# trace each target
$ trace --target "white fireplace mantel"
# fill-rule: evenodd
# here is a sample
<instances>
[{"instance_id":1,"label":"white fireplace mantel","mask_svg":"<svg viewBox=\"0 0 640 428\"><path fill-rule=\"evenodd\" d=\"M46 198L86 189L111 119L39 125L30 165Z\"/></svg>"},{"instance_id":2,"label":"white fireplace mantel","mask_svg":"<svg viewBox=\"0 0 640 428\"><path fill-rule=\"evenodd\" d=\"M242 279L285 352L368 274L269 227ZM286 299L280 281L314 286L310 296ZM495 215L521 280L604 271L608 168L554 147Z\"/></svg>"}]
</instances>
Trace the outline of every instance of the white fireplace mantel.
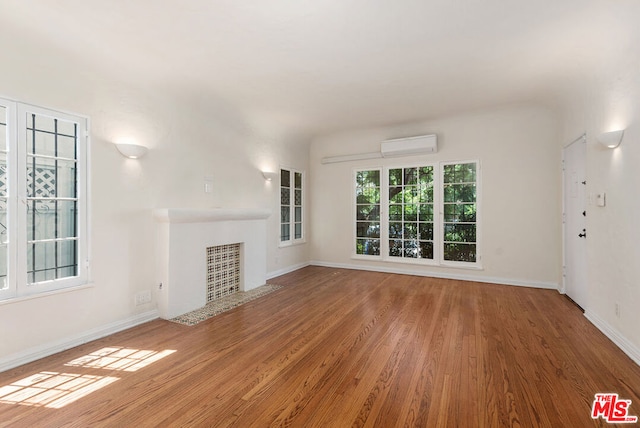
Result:
<instances>
[{"instance_id":1,"label":"white fireplace mantel","mask_svg":"<svg viewBox=\"0 0 640 428\"><path fill-rule=\"evenodd\" d=\"M265 284L266 280L266 220L272 212L267 209L230 209L220 208L208 209L164 208L153 211L157 234L157 261L158 283L163 285L157 291L158 308L162 318L169 319L204 306L206 302L206 248L214 246L241 243L241 276L240 291L247 291Z\"/></svg>"},{"instance_id":2,"label":"white fireplace mantel","mask_svg":"<svg viewBox=\"0 0 640 428\"><path fill-rule=\"evenodd\" d=\"M154 217L156 221L164 223L194 223L218 221L233 220L259 220L268 218L272 211L268 209L244 209L240 208L230 209L219 208L207 209L167 208L163 208L154 210Z\"/></svg>"}]
</instances>

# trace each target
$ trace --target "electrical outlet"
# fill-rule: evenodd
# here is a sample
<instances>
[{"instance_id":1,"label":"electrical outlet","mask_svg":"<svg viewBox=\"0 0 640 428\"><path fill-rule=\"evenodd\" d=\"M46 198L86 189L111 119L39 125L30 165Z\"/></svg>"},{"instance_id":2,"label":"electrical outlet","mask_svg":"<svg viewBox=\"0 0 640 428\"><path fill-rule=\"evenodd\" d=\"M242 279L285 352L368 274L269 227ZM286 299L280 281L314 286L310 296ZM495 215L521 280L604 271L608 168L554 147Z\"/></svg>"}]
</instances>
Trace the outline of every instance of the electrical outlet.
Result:
<instances>
[{"instance_id":1,"label":"electrical outlet","mask_svg":"<svg viewBox=\"0 0 640 428\"><path fill-rule=\"evenodd\" d=\"M149 303L151 302L151 292L148 290L135 294L135 305L137 306Z\"/></svg>"},{"instance_id":2,"label":"electrical outlet","mask_svg":"<svg viewBox=\"0 0 640 428\"><path fill-rule=\"evenodd\" d=\"M615 305L615 314L617 318L620 318L620 307L618 302L616 302Z\"/></svg>"}]
</instances>

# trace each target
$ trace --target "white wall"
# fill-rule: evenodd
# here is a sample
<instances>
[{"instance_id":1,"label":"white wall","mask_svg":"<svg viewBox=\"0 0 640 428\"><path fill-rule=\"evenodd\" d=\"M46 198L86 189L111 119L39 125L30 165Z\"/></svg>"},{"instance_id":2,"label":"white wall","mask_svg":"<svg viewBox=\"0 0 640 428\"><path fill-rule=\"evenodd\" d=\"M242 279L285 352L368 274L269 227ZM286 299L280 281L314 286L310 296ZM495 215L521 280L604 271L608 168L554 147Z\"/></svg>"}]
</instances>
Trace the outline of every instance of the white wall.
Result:
<instances>
[{"instance_id":1,"label":"white wall","mask_svg":"<svg viewBox=\"0 0 640 428\"><path fill-rule=\"evenodd\" d=\"M91 121L91 267L92 285L84 289L24 300L0 303L0 370L80 341L157 316L156 302L135 307L134 294L155 288L155 232L152 209L165 207L210 208L271 208L274 214L269 218L267 271L276 271L308 261L306 245L278 250L278 215L279 191L277 183L266 183L261 174L260 169L276 170L282 165L307 170L307 146L277 135L263 133L246 123L229 108L204 95L194 95L173 86L152 86L128 81L111 70L98 70L41 41L3 33L0 29L0 49L3 53L3 65L0 69L0 96L46 107L69 111L89 116ZM148 155L139 160L124 159L111 143L121 136L128 136L149 147ZM213 193L204 194L204 176L212 177Z\"/></svg>"},{"instance_id":2,"label":"white wall","mask_svg":"<svg viewBox=\"0 0 640 428\"><path fill-rule=\"evenodd\" d=\"M640 81L637 71L637 51L628 64L616 63L617 72L609 74L609 78L593 77L589 85L573 93L566 105L562 141L566 144L584 132L587 132L587 194L606 192L606 207L597 207L591 202L587 210L587 220L588 294L584 314L640 365L640 312L638 308L640 301L640 208L639 188L640 184ZM625 129L624 137L620 146L614 150L602 148L595 139L600 133L618 129ZM620 309L618 317L615 312L616 303Z\"/></svg>"},{"instance_id":3,"label":"white wall","mask_svg":"<svg viewBox=\"0 0 640 428\"><path fill-rule=\"evenodd\" d=\"M313 214L311 256L313 263L408 272L431 275L557 288L561 279L561 153L558 142L558 125L552 112L541 108L522 106L513 106L508 109L482 112L393 127L362 130L326 136L312 141L310 153L312 210ZM481 196L482 271L475 270L420 266L389 262L362 261L351 258L353 233L352 204L352 170L356 168L412 163L419 159L427 162L480 159L481 165ZM439 150L437 154L397 159L379 159L321 165L322 157L379 151L380 140L430 133L438 134Z\"/></svg>"}]
</instances>

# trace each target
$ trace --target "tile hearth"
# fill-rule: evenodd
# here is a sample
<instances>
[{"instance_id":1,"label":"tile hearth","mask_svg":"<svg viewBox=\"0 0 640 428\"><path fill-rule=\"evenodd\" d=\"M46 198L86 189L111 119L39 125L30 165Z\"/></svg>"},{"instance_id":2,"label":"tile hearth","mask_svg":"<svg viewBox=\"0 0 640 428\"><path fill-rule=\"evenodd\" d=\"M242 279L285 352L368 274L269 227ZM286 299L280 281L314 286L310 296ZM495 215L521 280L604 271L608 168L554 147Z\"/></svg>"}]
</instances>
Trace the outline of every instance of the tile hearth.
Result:
<instances>
[{"instance_id":1,"label":"tile hearth","mask_svg":"<svg viewBox=\"0 0 640 428\"><path fill-rule=\"evenodd\" d=\"M267 284L245 292L238 292L207 303L204 307L195 310L169 320L176 323L191 326L198 324L200 322L263 296L281 288L283 286L272 284Z\"/></svg>"}]
</instances>

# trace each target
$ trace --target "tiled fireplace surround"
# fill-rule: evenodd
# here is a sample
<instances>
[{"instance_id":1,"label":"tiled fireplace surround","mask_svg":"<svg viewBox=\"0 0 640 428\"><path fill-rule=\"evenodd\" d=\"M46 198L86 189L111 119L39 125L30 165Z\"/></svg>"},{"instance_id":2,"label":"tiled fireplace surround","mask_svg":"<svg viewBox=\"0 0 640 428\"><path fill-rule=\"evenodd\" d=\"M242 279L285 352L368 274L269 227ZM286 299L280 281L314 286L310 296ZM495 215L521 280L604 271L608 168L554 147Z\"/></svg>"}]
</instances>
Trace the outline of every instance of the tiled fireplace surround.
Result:
<instances>
[{"instance_id":1,"label":"tiled fireplace surround","mask_svg":"<svg viewBox=\"0 0 640 428\"><path fill-rule=\"evenodd\" d=\"M270 214L270 210L262 209L214 209L204 210L182 209L156 209L154 213L157 232L157 282L163 286L158 288L157 295L158 309L162 318L170 319L206 305L207 261L207 247L240 243L241 272L240 277L240 291L248 291L266 283L266 220Z\"/></svg>"}]
</instances>

